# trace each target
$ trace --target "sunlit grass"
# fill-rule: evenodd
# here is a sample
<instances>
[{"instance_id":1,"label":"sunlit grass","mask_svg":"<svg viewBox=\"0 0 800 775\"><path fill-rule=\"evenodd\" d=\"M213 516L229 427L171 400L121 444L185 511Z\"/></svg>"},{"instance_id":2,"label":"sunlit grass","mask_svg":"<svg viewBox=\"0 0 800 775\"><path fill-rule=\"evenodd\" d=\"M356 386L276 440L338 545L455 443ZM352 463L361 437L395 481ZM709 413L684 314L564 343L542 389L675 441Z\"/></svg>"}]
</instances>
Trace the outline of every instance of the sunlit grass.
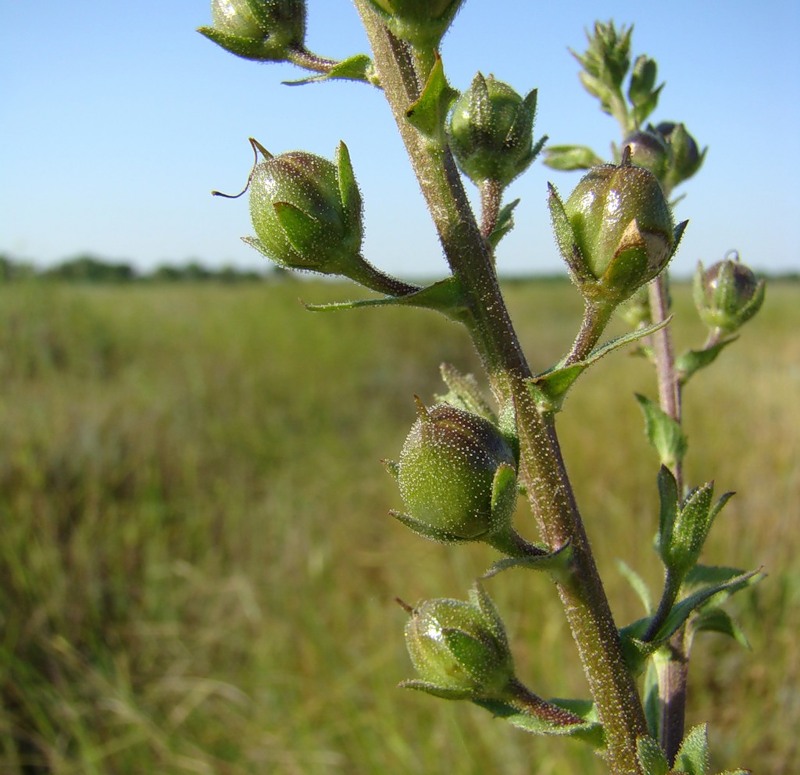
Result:
<instances>
[{"instance_id":1,"label":"sunlit grass","mask_svg":"<svg viewBox=\"0 0 800 775\"><path fill-rule=\"evenodd\" d=\"M494 556L483 547L452 548L424 542L387 516L399 496L379 460L396 455L414 415L413 393L428 401L440 390L438 363L449 360L464 371L479 367L461 330L431 314L372 310L333 315L306 313L298 302L348 298L351 290L329 284L291 283L233 287L201 286L86 288L41 284L0 286L0 772L81 773L532 773L601 772L590 754L572 743L528 737L464 703L448 703L394 687L411 672L401 638L405 615L393 598L462 597ZM769 288L767 306L714 368L697 376L687 389L688 474L696 484L714 477L719 491L738 490L714 527L706 560L768 570L764 584L732 603L754 646L751 653L717 636L700 636L691 672L691 723L708 719L719 763L774 775L800 770L795 730L800 726L800 612L799 510L800 292L792 285ZM655 457L646 446L633 392L655 393L646 362L617 352L588 373L569 399L560 423L564 452L619 622L642 613L614 564L620 556L656 585L660 577L651 544L655 523ZM487 583L507 622L522 678L544 694L584 693L585 686L552 585L545 577L513 571ZM568 345L581 307L568 285L542 283L509 286L509 303L534 366L545 369ZM703 333L691 321L687 288L676 288L676 334L681 346L700 343ZM521 507L518 526L534 538L532 522Z\"/></svg>"}]
</instances>

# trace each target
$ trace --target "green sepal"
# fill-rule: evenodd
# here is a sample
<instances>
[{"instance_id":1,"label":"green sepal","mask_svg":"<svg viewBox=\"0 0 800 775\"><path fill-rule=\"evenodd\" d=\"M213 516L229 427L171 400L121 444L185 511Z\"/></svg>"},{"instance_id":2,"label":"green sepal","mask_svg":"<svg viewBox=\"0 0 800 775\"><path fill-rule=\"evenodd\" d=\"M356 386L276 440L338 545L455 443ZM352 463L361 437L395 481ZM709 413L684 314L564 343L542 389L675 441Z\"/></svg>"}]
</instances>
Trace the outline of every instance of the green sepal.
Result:
<instances>
[{"instance_id":1,"label":"green sepal","mask_svg":"<svg viewBox=\"0 0 800 775\"><path fill-rule=\"evenodd\" d=\"M682 460L687 450L687 439L679 423L667 414L654 402L642 395L636 393L636 398L643 412L645 420L645 432L648 439L659 455L661 464L673 470Z\"/></svg>"},{"instance_id":2,"label":"green sepal","mask_svg":"<svg viewBox=\"0 0 800 775\"><path fill-rule=\"evenodd\" d=\"M681 385L685 385L694 373L711 364L725 347L738 339L738 335L723 338L708 347L698 350L688 350L676 358L675 366L679 380Z\"/></svg>"},{"instance_id":3,"label":"green sepal","mask_svg":"<svg viewBox=\"0 0 800 775\"><path fill-rule=\"evenodd\" d=\"M646 736L637 737L637 758L642 771L648 775L668 775L670 770L669 762L659 744L652 737Z\"/></svg>"},{"instance_id":4,"label":"green sepal","mask_svg":"<svg viewBox=\"0 0 800 775\"><path fill-rule=\"evenodd\" d=\"M661 649L653 654L652 659L648 660L642 688L643 707L648 730L653 737L658 737L660 728L662 703L660 698L659 675L660 670L658 664L659 660L669 660L670 656L666 649Z\"/></svg>"},{"instance_id":5,"label":"green sepal","mask_svg":"<svg viewBox=\"0 0 800 775\"><path fill-rule=\"evenodd\" d=\"M439 366L442 378L449 390L447 394L435 396L437 401L444 402L463 410L482 417L496 425L499 419L483 395L476 379L472 374L462 374L452 365L444 363Z\"/></svg>"},{"instance_id":6,"label":"green sepal","mask_svg":"<svg viewBox=\"0 0 800 775\"><path fill-rule=\"evenodd\" d=\"M278 201L272 204L275 211L278 222L283 229L292 248L301 255L307 255L313 248L315 238L323 228L322 223L291 203Z\"/></svg>"},{"instance_id":7,"label":"green sepal","mask_svg":"<svg viewBox=\"0 0 800 775\"><path fill-rule=\"evenodd\" d=\"M476 580L468 591L468 601L479 609L484 618L484 623L501 644L508 648L507 634L504 623L497 607L480 582L480 580Z\"/></svg>"},{"instance_id":8,"label":"green sepal","mask_svg":"<svg viewBox=\"0 0 800 775\"><path fill-rule=\"evenodd\" d=\"M417 679L409 679L401 681L398 685L399 688L406 688L424 692L431 695L442 699L455 700L462 700L470 698L470 693L463 690L451 689L443 688L429 682Z\"/></svg>"},{"instance_id":9,"label":"green sepal","mask_svg":"<svg viewBox=\"0 0 800 775\"><path fill-rule=\"evenodd\" d=\"M460 283L455 277L450 277L414 292L403 296L391 296L375 299L367 299L325 304L305 304L307 310L324 312L354 309L368 307L391 306L413 306L437 311L454 320L465 321L468 317L468 309Z\"/></svg>"},{"instance_id":10,"label":"green sepal","mask_svg":"<svg viewBox=\"0 0 800 775\"><path fill-rule=\"evenodd\" d=\"M550 168L563 171L587 170L606 162L587 146L564 144L565 145L549 146L544 151L543 163Z\"/></svg>"},{"instance_id":11,"label":"green sepal","mask_svg":"<svg viewBox=\"0 0 800 775\"><path fill-rule=\"evenodd\" d=\"M497 532L503 532L510 527L516 504L517 494L517 474L515 468L507 463L501 463L496 469L492 484L491 504L492 520L493 525L501 526Z\"/></svg>"},{"instance_id":12,"label":"green sepal","mask_svg":"<svg viewBox=\"0 0 800 775\"><path fill-rule=\"evenodd\" d=\"M494 228L487 238L488 243L494 249L505 235L512 230L514 226L513 211L520 201L519 198L505 205L500 210Z\"/></svg>"},{"instance_id":13,"label":"green sepal","mask_svg":"<svg viewBox=\"0 0 800 775\"><path fill-rule=\"evenodd\" d=\"M471 634L457 628L442 628L441 636L452 656L459 662L463 669L477 680L483 679L483 672L480 668L486 653L486 644Z\"/></svg>"},{"instance_id":14,"label":"green sepal","mask_svg":"<svg viewBox=\"0 0 800 775\"><path fill-rule=\"evenodd\" d=\"M685 737L677 753L674 764L674 770L689 775L707 775L710 761L707 731L707 724L694 726Z\"/></svg>"},{"instance_id":15,"label":"green sepal","mask_svg":"<svg viewBox=\"0 0 800 775\"><path fill-rule=\"evenodd\" d=\"M409 515L392 510L388 513L419 536L441 543L449 544L462 543L466 543L472 541L481 541L483 536L478 536L470 538L465 538L444 530L438 529Z\"/></svg>"},{"instance_id":16,"label":"green sepal","mask_svg":"<svg viewBox=\"0 0 800 775\"><path fill-rule=\"evenodd\" d=\"M598 749L604 748L605 740L602 727L597 718L593 703L581 700L566 700L558 698L547 702L555 707L569 712L582 719L582 723L566 725L551 722L537 716L521 712L513 706L503 701L481 699L472 701L477 705L491 712L495 717L503 719L521 730L535 734L571 737L581 740Z\"/></svg>"},{"instance_id":17,"label":"green sepal","mask_svg":"<svg viewBox=\"0 0 800 775\"><path fill-rule=\"evenodd\" d=\"M444 126L446 117L451 105L460 93L450 86L445 77L442 59L437 55L436 60L423 90L419 97L406 111L406 118L421 134L438 145L443 146L445 142Z\"/></svg>"},{"instance_id":18,"label":"green sepal","mask_svg":"<svg viewBox=\"0 0 800 775\"><path fill-rule=\"evenodd\" d=\"M548 204L557 245L573 280L579 288L595 279L581 253L577 243L577 239L562 199L553 185L548 182Z\"/></svg>"},{"instance_id":19,"label":"green sepal","mask_svg":"<svg viewBox=\"0 0 800 775\"><path fill-rule=\"evenodd\" d=\"M269 61L280 62L287 61L287 48L285 44L271 45L268 38L250 38L226 32L210 26L204 26L197 29L199 33L229 52L246 59L261 61Z\"/></svg>"},{"instance_id":20,"label":"green sepal","mask_svg":"<svg viewBox=\"0 0 800 775\"><path fill-rule=\"evenodd\" d=\"M618 559L616 562L618 570L628 582L642 603L646 613L649 614L653 611L653 604L649 589L644 579L625 562Z\"/></svg>"},{"instance_id":21,"label":"green sepal","mask_svg":"<svg viewBox=\"0 0 800 775\"><path fill-rule=\"evenodd\" d=\"M524 568L532 570L547 571L557 580L564 580L571 574L573 553L572 543L568 542L561 547L551 552L543 545L533 545L541 554L532 554L522 557L509 557L496 561L482 577L484 579L493 577L501 572L515 568Z\"/></svg>"},{"instance_id":22,"label":"green sepal","mask_svg":"<svg viewBox=\"0 0 800 775\"><path fill-rule=\"evenodd\" d=\"M327 72L292 81L284 81L283 85L295 86L321 82L334 79L359 81L376 84L377 78L371 58L365 54L357 54L336 63Z\"/></svg>"},{"instance_id":23,"label":"green sepal","mask_svg":"<svg viewBox=\"0 0 800 775\"><path fill-rule=\"evenodd\" d=\"M568 391L585 369L615 350L652 334L670 323L669 319L632 331L615 338L594 349L582 360L565 367L557 366L531 378L526 382L540 412L557 412L561 410Z\"/></svg>"}]
</instances>

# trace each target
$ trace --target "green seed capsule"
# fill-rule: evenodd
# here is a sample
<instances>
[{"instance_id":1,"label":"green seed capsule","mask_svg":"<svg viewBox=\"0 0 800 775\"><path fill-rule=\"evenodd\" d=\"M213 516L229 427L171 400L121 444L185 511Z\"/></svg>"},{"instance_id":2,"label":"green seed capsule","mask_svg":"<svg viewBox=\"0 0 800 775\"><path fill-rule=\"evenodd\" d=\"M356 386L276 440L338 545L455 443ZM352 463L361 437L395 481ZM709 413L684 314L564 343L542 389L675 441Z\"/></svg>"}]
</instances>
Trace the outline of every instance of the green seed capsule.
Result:
<instances>
[{"instance_id":1,"label":"green seed capsule","mask_svg":"<svg viewBox=\"0 0 800 775\"><path fill-rule=\"evenodd\" d=\"M410 658L421 680L417 682L406 682L406 685L453 699L493 698L502 696L514 676L513 660L502 623L491 601L478 585L471 592L471 602L448 599L428 600L412 611L405 629L406 644Z\"/></svg>"},{"instance_id":2,"label":"green seed capsule","mask_svg":"<svg viewBox=\"0 0 800 775\"><path fill-rule=\"evenodd\" d=\"M387 26L395 36L421 48L436 48L452 21L464 0L369 0L371 6L382 18Z\"/></svg>"},{"instance_id":3,"label":"green seed capsule","mask_svg":"<svg viewBox=\"0 0 800 775\"><path fill-rule=\"evenodd\" d=\"M431 534L441 533L455 540L479 540L509 527L511 506L493 510L493 493L498 469L509 470L512 478L517 465L511 448L495 426L487 420L446 404L439 404L428 410L420 406L419 415L404 444L397 469L397 479L407 513L420 525L430 529Z\"/></svg>"}]
</instances>

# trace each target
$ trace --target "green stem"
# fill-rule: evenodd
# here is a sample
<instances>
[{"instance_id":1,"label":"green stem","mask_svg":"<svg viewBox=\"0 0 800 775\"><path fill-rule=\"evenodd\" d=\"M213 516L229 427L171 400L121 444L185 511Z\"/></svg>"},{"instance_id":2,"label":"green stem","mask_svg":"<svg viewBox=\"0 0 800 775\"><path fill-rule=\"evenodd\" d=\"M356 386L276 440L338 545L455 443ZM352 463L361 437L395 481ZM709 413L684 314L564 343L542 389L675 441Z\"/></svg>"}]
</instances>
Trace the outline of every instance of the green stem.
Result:
<instances>
[{"instance_id":1,"label":"green stem","mask_svg":"<svg viewBox=\"0 0 800 775\"><path fill-rule=\"evenodd\" d=\"M645 719L636 687L624 663L617 631L589 545L562 458L552 419L539 415L525 382L531 375L500 291L490 249L478 228L450 150L432 145L406 120L406 110L419 96L420 78L408 70L408 48L389 33L364 0L355 0L372 47L376 68L453 273L464 291L472 320L471 332L499 403L515 407L521 447L520 476L541 531L549 546L556 549L569 540L573 547L573 573L569 582L557 585L606 737L609 768L617 775L639 774L635 738L646 733Z\"/></svg>"},{"instance_id":2,"label":"green stem","mask_svg":"<svg viewBox=\"0 0 800 775\"><path fill-rule=\"evenodd\" d=\"M482 182L480 186L481 206L481 226L480 230L484 238L488 238L494 230L496 225L502 200L503 186L499 181L488 179Z\"/></svg>"},{"instance_id":3,"label":"green stem","mask_svg":"<svg viewBox=\"0 0 800 775\"><path fill-rule=\"evenodd\" d=\"M615 307L614 305L601 302L586 300L582 324L569 353L561 365L568 366L582 360L589 354L596 344L606 327Z\"/></svg>"}]
</instances>

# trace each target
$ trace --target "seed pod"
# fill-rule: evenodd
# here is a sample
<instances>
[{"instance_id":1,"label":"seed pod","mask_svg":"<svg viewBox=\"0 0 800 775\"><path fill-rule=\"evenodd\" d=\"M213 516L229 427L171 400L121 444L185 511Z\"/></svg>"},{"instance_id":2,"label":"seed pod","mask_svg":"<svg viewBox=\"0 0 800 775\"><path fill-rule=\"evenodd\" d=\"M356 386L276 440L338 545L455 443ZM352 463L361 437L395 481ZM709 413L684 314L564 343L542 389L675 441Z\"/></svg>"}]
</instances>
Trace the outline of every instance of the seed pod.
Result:
<instances>
[{"instance_id":1,"label":"seed pod","mask_svg":"<svg viewBox=\"0 0 800 775\"><path fill-rule=\"evenodd\" d=\"M470 592L470 602L448 599L438 599L426 601L411 611L411 616L405 628L405 636L408 653L421 680L403 682L406 687L418 689L451 699L485 699L503 697L514 675L514 665L503 624L492 602L478 584Z\"/></svg>"},{"instance_id":2,"label":"seed pod","mask_svg":"<svg viewBox=\"0 0 800 775\"><path fill-rule=\"evenodd\" d=\"M275 156L265 154L267 158L255 166L250 183L250 205L252 221L257 237L244 239L281 267L350 276L365 263L360 255L363 231L361 198L353 174L346 146L342 143L338 147L336 164L316 155L300 151L290 152Z\"/></svg>"},{"instance_id":3,"label":"seed pod","mask_svg":"<svg viewBox=\"0 0 800 775\"><path fill-rule=\"evenodd\" d=\"M404 444L396 470L398 483L407 513L409 526L428 537L445 541L484 540L497 533L509 530L515 499L516 477L516 462L511 448L497 428L486 419L443 403L427 409L419 402L418 416Z\"/></svg>"},{"instance_id":4,"label":"seed pod","mask_svg":"<svg viewBox=\"0 0 800 775\"><path fill-rule=\"evenodd\" d=\"M260 61L287 61L291 52L304 49L306 22L306 9L305 0L212 0L212 11L213 27L200 27L199 32L225 49L243 58Z\"/></svg>"},{"instance_id":5,"label":"seed pod","mask_svg":"<svg viewBox=\"0 0 800 775\"><path fill-rule=\"evenodd\" d=\"M478 186L486 180L496 181L503 186L507 185L529 166L541 148L546 138L541 139L534 148L532 140L536 108L537 91L533 89L524 99L507 84L492 77L485 78L478 72L470 87L455 103L449 121L448 131L451 147L461 170Z\"/></svg>"},{"instance_id":6,"label":"seed pod","mask_svg":"<svg viewBox=\"0 0 800 775\"><path fill-rule=\"evenodd\" d=\"M674 253L686 223L674 227L671 212L657 178L649 170L632 165L627 151L620 165L603 165L592 169L579 183L564 204L551 185L549 203L558 245L574 280L586 298L595 302L617 305L662 271Z\"/></svg>"},{"instance_id":7,"label":"seed pod","mask_svg":"<svg viewBox=\"0 0 800 775\"><path fill-rule=\"evenodd\" d=\"M737 253L734 259L728 258L711 266L708 270L704 270L702 263L698 264L693 287L695 304L702 320L710 329L718 329L726 334L734 332L758 312L763 302L765 294L765 280L758 281L754 273L740 261Z\"/></svg>"}]
</instances>

